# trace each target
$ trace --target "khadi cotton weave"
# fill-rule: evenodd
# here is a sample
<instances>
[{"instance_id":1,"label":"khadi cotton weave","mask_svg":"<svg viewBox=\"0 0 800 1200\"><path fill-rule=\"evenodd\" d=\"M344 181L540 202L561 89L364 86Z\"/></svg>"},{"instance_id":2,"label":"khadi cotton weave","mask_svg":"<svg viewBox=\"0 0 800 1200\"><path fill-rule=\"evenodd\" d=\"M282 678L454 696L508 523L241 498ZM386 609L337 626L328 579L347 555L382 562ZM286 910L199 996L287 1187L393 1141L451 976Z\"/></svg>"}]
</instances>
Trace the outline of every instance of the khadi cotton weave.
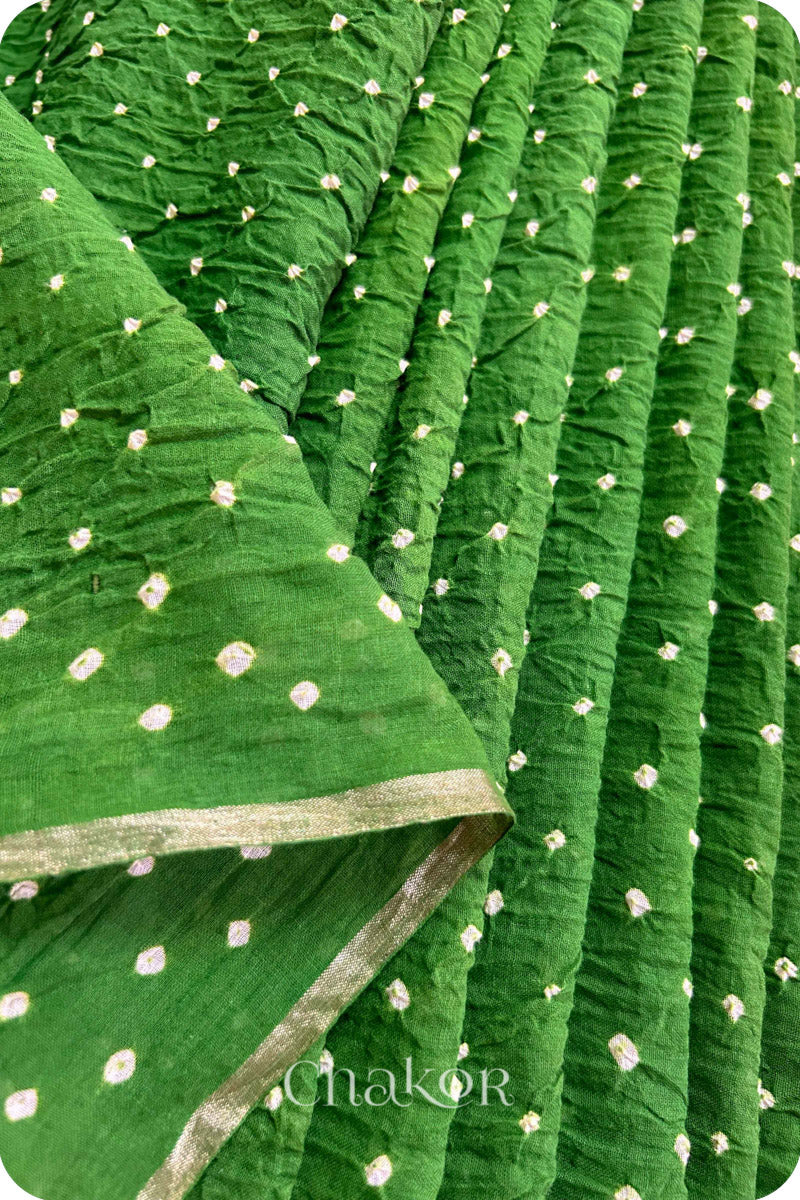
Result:
<instances>
[{"instance_id":1,"label":"khadi cotton weave","mask_svg":"<svg viewBox=\"0 0 800 1200\"><path fill-rule=\"evenodd\" d=\"M0 44L0 1154L15 1182L42 1200L755 1200L781 1186L800 1159L800 416L800 45L785 17L747 0L463 0L192 0L40 0L13 19Z\"/></svg>"}]
</instances>

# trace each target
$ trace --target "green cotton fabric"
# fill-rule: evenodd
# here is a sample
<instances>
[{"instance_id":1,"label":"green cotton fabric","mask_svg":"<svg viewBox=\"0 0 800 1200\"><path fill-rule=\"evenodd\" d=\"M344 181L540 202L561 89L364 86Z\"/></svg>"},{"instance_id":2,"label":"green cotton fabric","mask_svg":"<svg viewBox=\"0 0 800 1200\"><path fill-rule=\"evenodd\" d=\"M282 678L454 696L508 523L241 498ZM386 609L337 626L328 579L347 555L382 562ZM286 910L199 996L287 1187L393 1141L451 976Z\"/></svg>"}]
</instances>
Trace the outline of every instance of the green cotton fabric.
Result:
<instances>
[{"instance_id":1,"label":"green cotton fabric","mask_svg":"<svg viewBox=\"0 0 800 1200\"><path fill-rule=\"evenodd\" d=\"M645 1200L756 1200L783 1184L800 1159L800 816L797 806L800 490L795 473L800 257L797 37L782 16L748 0L534 0L294 2L122 0L94 12L67 0L40 0L14 20L0 42L0 863L0 1156L17 1183L44 1200Z\"/></svg>"}]
</instances>

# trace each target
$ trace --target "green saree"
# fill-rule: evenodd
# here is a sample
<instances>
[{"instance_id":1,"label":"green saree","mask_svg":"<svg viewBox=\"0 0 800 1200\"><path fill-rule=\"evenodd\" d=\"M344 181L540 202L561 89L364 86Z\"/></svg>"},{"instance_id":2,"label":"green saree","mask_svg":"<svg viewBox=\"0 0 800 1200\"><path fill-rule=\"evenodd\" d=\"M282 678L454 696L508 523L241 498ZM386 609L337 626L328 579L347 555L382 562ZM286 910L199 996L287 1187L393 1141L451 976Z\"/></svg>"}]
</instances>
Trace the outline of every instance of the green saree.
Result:
<instances>
[{"instance_id":1,"label":"green saree","mask_svg":"<svg viewBox=\"0 0 800 1200\"><path fill-rule=\"evenodd\" d=\"M120 0L90 12L67 0L41 0L15 18L0 42L0 1001L0 1157L15 1181L43 1200L758 1200L785 1182L800 1158L800 780L800 484L793 480L800 299L796 35L770 7L736 0L483 0L451 9L434 0L356 0L339 11L319 0Z\"/></svg>"}]
</instances>

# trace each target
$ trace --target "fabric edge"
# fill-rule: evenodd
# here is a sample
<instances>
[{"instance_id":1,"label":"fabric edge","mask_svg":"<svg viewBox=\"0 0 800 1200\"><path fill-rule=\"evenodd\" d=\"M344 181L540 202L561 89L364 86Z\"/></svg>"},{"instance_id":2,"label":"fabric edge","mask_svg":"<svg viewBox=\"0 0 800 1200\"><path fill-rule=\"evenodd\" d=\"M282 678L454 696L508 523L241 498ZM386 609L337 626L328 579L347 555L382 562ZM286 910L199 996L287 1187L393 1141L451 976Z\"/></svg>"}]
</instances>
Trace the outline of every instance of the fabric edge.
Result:
<instances>
[{"instance_id":1,"label":"fabric edge","mask_svg":"<svg viewBox=\"0 0 800 1200\"><path fill-rule=\"evenodd\" d=\"M182 1200L223 1145L265 1093L329 1026L430 914L459 879L497 841L511 823L510 813L504 809L464 818L413 872L392 898L353 937L252 1054L193 1113L168 1156L137 1195L136 1200Z\"/></svg>"},{"instance_id":2,"label":"fabric edge","mask_svg":"<svg viewBox=\"0 0 800 1200\"><path fill-rule=\"evenodd\" d=\"M237 805L198 809L167 809L19 832L0 838L0 881L15 881L27 875L48 875L134 860L143 856L267 843L290 843L347 836L445 819L504 812L507 825L513 819L500 789L483 768L466 768L403 777L327 795L285 802Z\"/></svg>"}]
</instances>

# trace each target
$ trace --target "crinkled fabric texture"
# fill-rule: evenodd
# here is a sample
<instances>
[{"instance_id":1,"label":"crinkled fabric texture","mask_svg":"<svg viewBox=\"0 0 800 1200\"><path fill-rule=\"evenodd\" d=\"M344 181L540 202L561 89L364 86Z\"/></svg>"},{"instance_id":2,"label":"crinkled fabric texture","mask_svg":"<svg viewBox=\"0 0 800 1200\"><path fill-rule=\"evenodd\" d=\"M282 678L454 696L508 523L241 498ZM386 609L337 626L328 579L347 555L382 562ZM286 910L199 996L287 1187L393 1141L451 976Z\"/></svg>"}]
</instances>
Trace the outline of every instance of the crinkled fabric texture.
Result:
<instances>
[{"instance_id":1,"label":"crinkled fabric texture","mask_svg":"<svg viewBox=\"0 0 800 1200\"><path fill-rule=\"evenodd\" d=\"M6 892L0 908L0 1154L17 1181L44 1200L579 1200L757 1200L782 1184L800 1159L800 814L797 797L800 682L800 482L795 474L800 305L796 35L770 7L741 0L535 0L295 2L118 0L92 12L67 0L42 0L15 19L0 44L0 660L0 868Z\"/></svg>"}]
</instances>

